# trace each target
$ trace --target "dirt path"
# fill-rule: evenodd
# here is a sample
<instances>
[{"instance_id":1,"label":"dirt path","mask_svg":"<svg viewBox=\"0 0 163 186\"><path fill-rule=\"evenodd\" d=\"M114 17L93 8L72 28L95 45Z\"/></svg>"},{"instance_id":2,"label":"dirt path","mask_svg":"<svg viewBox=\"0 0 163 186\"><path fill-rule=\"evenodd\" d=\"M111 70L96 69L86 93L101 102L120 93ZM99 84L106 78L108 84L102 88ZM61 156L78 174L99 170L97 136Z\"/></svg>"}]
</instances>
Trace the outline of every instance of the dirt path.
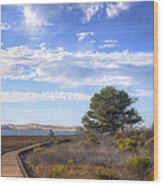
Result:
<instances>
[{"instance_id":1,"label":"dirt path","mask_svg":"<svg viewBox=\"0 0 163 186\"><path fill-rule=\"evenodd\" d=\"M1 161L1 176L4 177L24 177L23 173L20 166L17 158L17 154L22 151L30 149L40 145L44 143L37 143L37 144L22 148L18 150L14 150L10 152L6 153L3 156L2 154Z\"/></svg>"}]
</instances>

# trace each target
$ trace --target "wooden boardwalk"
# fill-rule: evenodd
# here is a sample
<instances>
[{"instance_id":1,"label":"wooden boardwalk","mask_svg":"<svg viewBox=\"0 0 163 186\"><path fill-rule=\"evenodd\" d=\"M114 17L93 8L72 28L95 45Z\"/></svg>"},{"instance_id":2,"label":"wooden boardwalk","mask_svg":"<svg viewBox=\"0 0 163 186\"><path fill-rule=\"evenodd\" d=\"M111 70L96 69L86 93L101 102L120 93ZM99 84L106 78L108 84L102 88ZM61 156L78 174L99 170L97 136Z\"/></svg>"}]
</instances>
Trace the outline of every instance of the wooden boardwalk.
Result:
<instances>
[{"instance_id":1,"label":"wooden boardwalk","mask_svg":"<svg viewBox=\"0 0 163 186\"><path fill-rule=\"evenodd\" d=\"M19 152L19 150L14 150L16 151L13 151L6 153L2 156L1 163L2 161L1 166L1 176L4 177L24 177L18 161L17 159L17 155Z\"/></svg>"},{"instance_id":2,"label":"wooden boardwalk","mask_svg":"<svg viewBox=\"0 0 163 186\"><path fill-rule=\"evenodd\" d=\"M31 145L27 147L22 148L18 150L14 150L6 153L3 155L2 154L1 161L1 176L4 177L24 177L23 173L20 166L19 162L17 158L18 153L22 152L22 151L30 149L41 145L45 143L36 143L38 144Z\"/></svg>"}]
</instances>

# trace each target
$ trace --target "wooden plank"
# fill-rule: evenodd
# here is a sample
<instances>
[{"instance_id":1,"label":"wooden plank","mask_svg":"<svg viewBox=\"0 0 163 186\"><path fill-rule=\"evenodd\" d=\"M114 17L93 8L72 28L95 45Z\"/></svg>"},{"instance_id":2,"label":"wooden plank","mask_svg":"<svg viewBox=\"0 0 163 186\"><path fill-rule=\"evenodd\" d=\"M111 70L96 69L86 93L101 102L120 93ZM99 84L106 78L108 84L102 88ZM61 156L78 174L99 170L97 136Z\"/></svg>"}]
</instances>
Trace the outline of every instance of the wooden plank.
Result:
<instances>
[{"instance_id":1,"label":"wooden plank","mask_svg":"<svg viewBox=\"0 0 163 186\"><path fill-rule=\"evenodd\" d=\"M156 2L154 2L154 180L157 180L158 178L158 3Z\"/></svg>"}]
</instances>

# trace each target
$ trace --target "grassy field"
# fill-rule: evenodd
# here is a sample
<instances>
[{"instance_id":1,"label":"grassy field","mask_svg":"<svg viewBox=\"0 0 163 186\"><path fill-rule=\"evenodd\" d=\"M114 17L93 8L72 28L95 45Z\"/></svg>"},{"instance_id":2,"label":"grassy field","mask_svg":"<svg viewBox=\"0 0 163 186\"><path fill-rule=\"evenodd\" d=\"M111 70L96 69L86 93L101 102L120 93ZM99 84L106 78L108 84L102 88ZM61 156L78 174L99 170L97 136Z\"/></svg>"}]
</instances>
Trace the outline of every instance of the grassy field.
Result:
<instances>
[{"instance_id":1,"label":"grassy field","mask_svg":"<svg viewBox=\"0 0 163 186\"><path fill-rule=\"evenodd\" d=\"M2 136L1 139L1 148L2 152L8 150L12 148L21 147L27 145L33 144L39 142L45 141L49 139L48 138L47 136Z\"/></svg>"},{"instance_id":2,"label":"grassy field","mask_svg":"<svg viewBox=\"0 0 163 186\"><path fill-rule=\"evenodd\" d=\"M45 142L49 140L49 136L1 136L1 151L3 152L10 149L18 147L22 147L28 145L34 144L40 142ZM76 136L57 136L57 140L60 140L73 138Z\"/></svg>"},{"instance_id":3,"label":"grassy field","mask_svg":"<svg viewBox=\"0 0 163 186\"><path fill-rule=\"evenodd\" d=\"M106 136L102 136L96 137L90 134L85 136L80 139L65 143L61 143L57 140L54 140L54 144L47 148L37 148L25 156L25 160L29 168L33 173L34 177L66 178L70 178L97 179L106 179L110 180L112 179L119 180L117 179L128 180L153 180L153 157L154 153L153 146L153 133L150 129L145 131L138 132L120 133L110 134Z\"/></svg>"}]
</instances>

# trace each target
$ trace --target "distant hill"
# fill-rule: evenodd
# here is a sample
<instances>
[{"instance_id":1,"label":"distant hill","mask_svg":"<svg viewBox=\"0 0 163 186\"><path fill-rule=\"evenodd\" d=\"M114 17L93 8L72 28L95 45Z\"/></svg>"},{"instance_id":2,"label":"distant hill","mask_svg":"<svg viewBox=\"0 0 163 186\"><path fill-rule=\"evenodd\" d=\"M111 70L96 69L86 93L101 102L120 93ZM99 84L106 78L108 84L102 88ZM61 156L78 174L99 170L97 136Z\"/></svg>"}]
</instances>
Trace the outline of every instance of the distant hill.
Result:
<instances>
[{"instance_id":1,"label":"distant hill","mask_svg":"<svg viewBox=\"0 0 163 186\"><path fill-rule=\"evenodd\" d=\"M85 129L81 128L83 127L77 126L73 127L72 125L72 127L60 126L44 125L40 124L31 123L29 124L16 125L14 124L7 124L1 125L1 129L19 130L51 130L59 132L60 131L76 132L80 132Z\"/></svg>"}]
</instances>

